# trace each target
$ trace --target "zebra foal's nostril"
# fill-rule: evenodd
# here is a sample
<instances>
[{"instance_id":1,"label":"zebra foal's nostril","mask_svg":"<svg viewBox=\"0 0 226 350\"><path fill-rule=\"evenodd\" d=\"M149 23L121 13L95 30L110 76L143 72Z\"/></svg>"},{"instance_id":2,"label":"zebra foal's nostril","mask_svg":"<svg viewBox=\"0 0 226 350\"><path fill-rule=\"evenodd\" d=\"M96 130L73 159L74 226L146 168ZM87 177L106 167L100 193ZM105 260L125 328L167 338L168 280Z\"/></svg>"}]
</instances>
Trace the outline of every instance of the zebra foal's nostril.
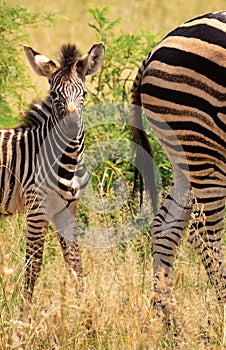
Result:
<instances>
[{"instance_id":1,"label":"zebra foal's nostril","mask_svg":"<svg viewBox=\"0 0 226 350\"><path fill-rule=\"evenodd\" d=\"M67 111L73 113L71 112L75 112L77 108L76 109L75 103L74 105L71 101L67 106Z\"/></svg>"}]
</instances>

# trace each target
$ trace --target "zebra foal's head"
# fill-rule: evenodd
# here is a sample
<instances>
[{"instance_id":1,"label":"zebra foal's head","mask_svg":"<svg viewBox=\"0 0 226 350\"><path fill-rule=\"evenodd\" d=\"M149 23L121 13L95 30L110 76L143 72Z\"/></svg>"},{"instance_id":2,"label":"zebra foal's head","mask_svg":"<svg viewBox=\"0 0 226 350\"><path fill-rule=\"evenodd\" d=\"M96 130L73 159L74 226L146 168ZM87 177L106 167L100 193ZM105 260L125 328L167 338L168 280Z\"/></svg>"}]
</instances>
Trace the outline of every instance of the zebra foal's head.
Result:
<instances>
[{"instance_id":1,"label":"zebra foal's head","mask_svg":"<svg viewBox=\"0 0 226 350\"><path fill-rule=\"evenodd\" d=\"M81 124L81 113L84 100L85 92L84 84L86 75L91 75L96 73L102 65L104 56L104 43L99 43L93 46L92 46L88 53L83 56L80 55L75 45L70 45L70 44L62 46L58 65L51 60L39 53L35 51L29 46L24 46L24 50L32 68L39 75L44 76L48 79L50 86L50 96L52 103L52 108L54 116L65 124L69 132L73 133L73 126Z\"/></svg>"}]
</instances>

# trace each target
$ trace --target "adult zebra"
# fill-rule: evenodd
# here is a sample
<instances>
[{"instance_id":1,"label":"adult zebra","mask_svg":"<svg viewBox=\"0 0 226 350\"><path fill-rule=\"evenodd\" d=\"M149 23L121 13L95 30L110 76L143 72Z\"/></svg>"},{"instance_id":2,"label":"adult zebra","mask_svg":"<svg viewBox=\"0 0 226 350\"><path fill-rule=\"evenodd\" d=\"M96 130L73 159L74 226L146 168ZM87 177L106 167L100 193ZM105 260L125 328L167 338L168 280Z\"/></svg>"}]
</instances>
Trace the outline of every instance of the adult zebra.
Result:
<instances>
[{"instance_id":1,"label":"adult zebra","mask_svg":"<svg viewBox=\"0 0 226 350\"><path fill-rule=\"evenodd\" d=\"M201 257L211 282L216 290L219 301L226 302L226 276L222 260L222 240L221 235L224 216L226 191L226 12L213 12L190 20L180 26L167 35L148 56L140 67L132 88L132 109L133 121L131 130L136 143L150 153L146 135L142 126L140 105L142 106L151 125L163 146L172 165L174 179L168 195L158 213L154 219L151 227L153 242L154 267L156 299L155 303L157 308L167 313L167 304L173 303L172 291L173 285L173 266L175 253L185 228L191 221L190 239ZM151 170L146 168L144 163L144 171L147 179ZM141 151L138 147L138 160L140 164Z\"/></svg>"},{"instance_id":2,"label":"adult zebra","mask_svg":"<svg viewBox=\"0 0 226 350\"><path fill-rule=\"evenodd\" d=\"M26 213L27 234L26 251L26 262L24 296L24 302L31 302L35 282L39 274L42 262L42 257L46 231L49 221L53 222L58 234L66 265L76 284L76 290L79 291L82 268L76 233L76 205L88 181L88 175L83 160L84 135L82 117L82 108L85 92L84 85L86 75L97 73L102 64L104 53L104 45L100 43L93 46L86 55L81 57L75 45L66 45L62 47L59 62L59 67L52 61L27 46L23 48L32 67L37 74L47 77L50 85L50 92L44 101L36 102L30 107L21 126L9 129L0 129L0 214Z\"/></svg>"}]
</instances>

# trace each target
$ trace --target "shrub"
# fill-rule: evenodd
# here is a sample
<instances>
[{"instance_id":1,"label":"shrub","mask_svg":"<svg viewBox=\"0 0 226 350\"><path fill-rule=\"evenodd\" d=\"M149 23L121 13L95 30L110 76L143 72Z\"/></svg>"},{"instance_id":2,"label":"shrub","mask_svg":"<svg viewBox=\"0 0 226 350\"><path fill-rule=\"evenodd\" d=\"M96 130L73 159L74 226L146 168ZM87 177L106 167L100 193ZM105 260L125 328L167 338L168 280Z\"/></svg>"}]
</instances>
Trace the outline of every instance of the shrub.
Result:
<instances>
[{"instance_id":1,"label":"shrub","mask_svg":"<svg viewBox=\"0 0 226 350\"><path fill-rule=\"evenodd\" d=\"M99 148L100 158L99 163L96 169L91 170L92 175L93 187L97 189L96 193L100 193L99 189L101 185L101 191L102 199L107 197L111 199L114 195L112 188L114 183L119 177L124 178L131 190L133 185L133 176L134 166L125 161L127 154L125 145L129 146L130 138L130 134L128 126L130 119L128 105L130 101L130 90L136 73L142 61L156 44L156 36L142 29L136 35L127 33L119 29L120 17L111 22L108 16L109 11L108 7L99 8L94 5L88 9L91 19L89 26L95 31L97 41L103 41L106 47L105 57L103 65L99 74L92 77L85 104L86 108L84 114L86 129L85 133L86 137L85 148L86 146L86 157L91 158L93 153L96 158L96 154L92 146L99 143L104 142L113 149L117 142L121 141L122 153L125 157L124 159L115 158L107 159L105 150ZM171 172L171 166L162 148L157 139L153 134L147 122L146 124L154 152L155 162L159 169L163 188L166 189L170 184L172 179ZM114 120L115 110L118 105L118 113L124 115L118 124L118 120ZM96 103L96 108L92 107Z\"/></svg>"},{"instance_id":2,"label":"shrub","mask_svg":"<svg viewBox=\"0 0 226 350\"><path fill-rule=\"evenodd\" d=\"M54 19L54 15L49 14L45 15L29 12L25 7L18 5L10 6L4 2L0 2L0 117L0 122L1 126L9 126L17 123L16 115L20 114L25 103L22 97L22 91L33 87L29 78L26 73L26 68L23 63L21 57L22 49L23 51L22 45L28 41L28 34L26 34L26 29L31 29L41 23L42 25L52 23Z\"/></svg>"},{"instance_id":3,"label":"shrub","mask_svg":"<svg viewBox=\"0 0 226 350\"><path fill-rule=\"evenodd\" d=\"M97 41L103 41L106 47L104 63L101 70L100 74L92 77L91 81L92 89L89 93L87 103L121 103L129 103L130 89L136 72L142 60L156 44L154 40L156 36L149 33L148 31L142 30L137 35L126 33L117 27L122 19L118 18L112 22L108 17L109 7L104 7L101 9L95 6L88 8L88 12L91 16L92 20L88 25L95 31ZM118 36L117 32L121 32Z\"/></svg>"}]
</instances>

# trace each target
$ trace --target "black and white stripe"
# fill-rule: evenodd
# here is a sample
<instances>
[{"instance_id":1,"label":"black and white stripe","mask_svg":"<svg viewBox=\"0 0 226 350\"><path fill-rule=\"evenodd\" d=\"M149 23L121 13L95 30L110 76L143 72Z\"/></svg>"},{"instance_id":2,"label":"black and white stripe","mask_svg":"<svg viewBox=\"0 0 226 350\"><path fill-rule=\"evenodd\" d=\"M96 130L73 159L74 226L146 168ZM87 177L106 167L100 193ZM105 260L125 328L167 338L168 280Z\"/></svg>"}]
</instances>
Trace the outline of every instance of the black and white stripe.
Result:
<instances>
[{"instance_id":1,"label":"black and white stripe","mask_svg":"<svg viewBox=\"0 0 226 350\"><path fill-rule=\"evenodd\" d=\"M81 261L76 232L76 206L88 181L88 175L83 161L84 135L82 116L82 107L85 93L84 84L86 75L96 73L102 64L104 53L104 45L100 43L92 47L87 55L81 57L74 45L62 46L59 67L52 61L26 46L25 51L28 59L35 72L48 78L50 85L50 92L46 99L32 104L20 126L13 128L0 130L0 214L26 213L27 231L26 263L24 299L30 301L31 299L35 282L39 274L42 261L43 248L46 231L49 221L53 222L58 233L66 264L78 287L78 281L82 273Z\"/></svg>"},{"instance_id":2,"label":"black and white stripe","mask_svg":"<svg viewBox=\"0 0 226 350\"><path fill-rule=\"evenodd\" d=\"M221 235L224 216L226 192L226 12L215 12L195 18L183 24L168 34L143 62L135 79L132 90L133 117L135 126L140 124L140 117L135 106L142 106L153 129L163 146L172 165L174 178L172 186L167 197L155 218L152 225L152 231L154 255L154 271L156 278L156 290L160 296L160 303L163 307L167 304L163 300L165 295L171 298L171 291L173 284L173 265L176 248L179 243L185 228L191 221L190 240L195 246L202 259L212 284L215 286L219 300L226 301L226 276L222 260L222 239ZM144 131L131 128L136 142L142 146L145 135ZM165 279L164 288L162 282L158 283L159 275Z\"/></svg>"}]
</instances>

